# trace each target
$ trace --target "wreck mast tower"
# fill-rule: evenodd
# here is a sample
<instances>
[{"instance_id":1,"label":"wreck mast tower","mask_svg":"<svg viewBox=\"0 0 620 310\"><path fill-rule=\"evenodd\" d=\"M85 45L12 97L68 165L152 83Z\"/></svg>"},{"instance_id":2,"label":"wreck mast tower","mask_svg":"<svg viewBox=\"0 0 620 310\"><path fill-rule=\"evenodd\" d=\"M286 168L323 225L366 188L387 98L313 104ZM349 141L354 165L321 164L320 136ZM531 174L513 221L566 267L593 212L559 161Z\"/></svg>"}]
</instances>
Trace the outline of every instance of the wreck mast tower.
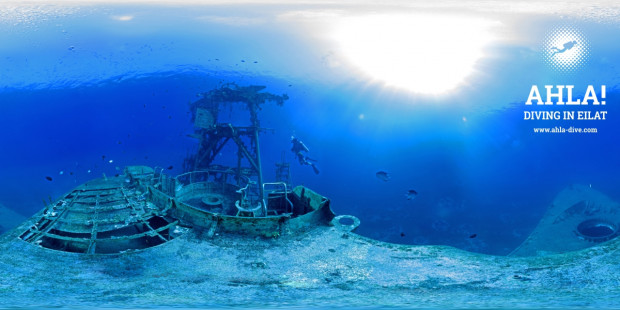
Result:
<instances>
[{"instance_id":1,"label":"wreck mast tower","mask_svg":"<svg viewBox=\"0 0 620 310\"><path fill-rule=\"evenodd\" d=\"M202 98L190 104L191 113L195 128L194 133L190 136L199 139L198 151L184 159L184 172L214 169L215 158L231 140L237 145L237 161L236 172L238 185L241 185L241 176L251 177L256 176L259 199L262 206L263 215L266 215L266 206L264 200L263 178L260 153L259 134L261 130L258 112L264 102L274 102L280 106L289 98L286 94L280 96L265 92L260 92L266 87L262 86L254 86L241 87L231 82L218 88L202 94ZM218 115L224 109L228 109L232 112L236 112L239 105L250 113L250 126L238 126L231 123L218 123ZM244 158L250 167L242 167ZM216 167L222 169L222 165Z\"/></svg>"}]
</instances>

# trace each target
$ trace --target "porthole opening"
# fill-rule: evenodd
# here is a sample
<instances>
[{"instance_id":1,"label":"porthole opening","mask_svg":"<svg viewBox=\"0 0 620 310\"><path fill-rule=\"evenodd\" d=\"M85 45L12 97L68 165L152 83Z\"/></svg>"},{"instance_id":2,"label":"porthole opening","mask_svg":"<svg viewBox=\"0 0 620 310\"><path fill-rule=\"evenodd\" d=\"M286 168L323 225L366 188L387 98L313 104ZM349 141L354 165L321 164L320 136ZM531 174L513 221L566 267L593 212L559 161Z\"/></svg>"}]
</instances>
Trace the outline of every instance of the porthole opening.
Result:
<instances>
[{"instance_id":1,"label":"porthole opening","mask_svg":"<svg viewBox=\"0 0 620 310\"><path fill-rule=\"evenodd\" d=\"M582 237L587 240L595 242L600 242L609 240L617 236L618 232L617 225L611 222L605 220L599 219L590 219L580 223L577 227L577 233Z\"/></svg>"}]
</instances>

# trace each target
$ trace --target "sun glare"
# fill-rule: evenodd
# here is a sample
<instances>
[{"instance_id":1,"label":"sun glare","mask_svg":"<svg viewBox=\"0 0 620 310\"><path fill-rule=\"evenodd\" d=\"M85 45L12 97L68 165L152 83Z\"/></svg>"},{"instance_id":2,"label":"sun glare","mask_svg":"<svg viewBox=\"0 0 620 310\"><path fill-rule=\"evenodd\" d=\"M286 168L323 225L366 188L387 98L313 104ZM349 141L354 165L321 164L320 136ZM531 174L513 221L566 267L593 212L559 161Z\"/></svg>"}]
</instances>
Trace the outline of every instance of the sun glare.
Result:
<instances>
[{"instance_id":1,"label":"sun glare","mask_svg":"<svg viewBox=\"0 0 620 310\"><path fill-rule=\"evenodd\" d=\"M350 17L341 22L334 34L344 56L353 65L374 80L382 82L389 86L407 89L416 93L429 94L441 94L460 86L473 71L476 61L483 57L483 48L492 38L490 32L491 22L479 19L457 16L399 15L371 15L373 16Z\"/></svg>"}]
</instances>

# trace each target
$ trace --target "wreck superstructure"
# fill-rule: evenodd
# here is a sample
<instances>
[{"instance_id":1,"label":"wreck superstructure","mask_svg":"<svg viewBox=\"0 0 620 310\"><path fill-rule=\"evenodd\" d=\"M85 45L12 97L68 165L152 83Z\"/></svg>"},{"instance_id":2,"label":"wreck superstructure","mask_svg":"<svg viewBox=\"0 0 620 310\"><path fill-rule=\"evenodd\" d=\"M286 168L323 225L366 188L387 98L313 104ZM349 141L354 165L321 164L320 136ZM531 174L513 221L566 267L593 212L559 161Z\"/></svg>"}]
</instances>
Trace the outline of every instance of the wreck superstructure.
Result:
<instances>
[{"instance_id":1,"label":"wreck superstructure","mask_svg":"<svg viewBox=\"0 0 620 310\"><path fill-rule=\"evenodd\" d=\"M244 234L267 237L276 237L306 228L310 225L327 224L335 217L329 207L329 200L304 187L291 188L287 181L263 182L259 142L260 124L257 113L261 105L269 101L282 105L289 97L260 92L265 88L261 86L240 87L234 84L227 84L206 93L190 106L196 130L192 136L199 140L198 150L184 160L185 173L174 177L164 174L163 170L142 166L126 167L123 175L109 178L105 176L79 186L37 214L35 222L20 235L20 239L49 249L86 254L114 254L143 249L163 244L192 229L206 232L210 238L217 232ZM238 126L231 123L218 123L218 115L221 109L234 109L240 106L248 111L250 126ZM228 142L237 146L237 165L232 168L213 163L216 157ZM279 163L278 168L280 174L290 173L282 170L289 167Z\"/></svg>"}]
</instances>

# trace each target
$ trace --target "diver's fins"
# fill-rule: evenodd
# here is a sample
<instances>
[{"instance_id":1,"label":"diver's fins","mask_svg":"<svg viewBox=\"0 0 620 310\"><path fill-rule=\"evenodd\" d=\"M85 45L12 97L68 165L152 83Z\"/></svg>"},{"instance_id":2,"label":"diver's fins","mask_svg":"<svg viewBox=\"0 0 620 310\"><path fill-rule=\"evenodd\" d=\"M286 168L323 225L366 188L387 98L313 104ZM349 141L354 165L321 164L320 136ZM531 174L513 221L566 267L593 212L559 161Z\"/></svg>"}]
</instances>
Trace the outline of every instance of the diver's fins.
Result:
<instances>
[{"instance_id":1,"label":"diver's fins","mask_svg":"<svg viewBox=\"0 0 620 310\"><path fill-rule=\"evenodd\" d=\"M320 172L316 166L317 165L311 164L312 167L316 175L317 173L317 176Z\"/></svg>"}]
</instances>

